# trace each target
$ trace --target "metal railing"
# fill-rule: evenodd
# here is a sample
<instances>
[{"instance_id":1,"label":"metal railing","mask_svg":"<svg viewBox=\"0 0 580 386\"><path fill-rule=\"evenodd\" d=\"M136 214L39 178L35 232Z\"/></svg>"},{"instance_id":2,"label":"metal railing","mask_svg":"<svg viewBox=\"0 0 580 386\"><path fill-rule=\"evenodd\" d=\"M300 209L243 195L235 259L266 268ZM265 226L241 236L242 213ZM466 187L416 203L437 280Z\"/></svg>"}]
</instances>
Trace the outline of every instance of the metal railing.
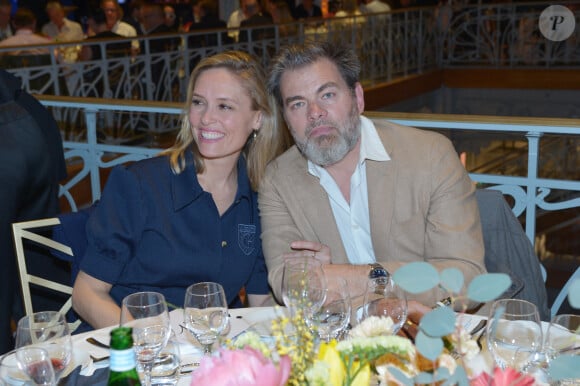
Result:
<instances>
[{"instance_id":1,"label":"metal railing","mask_svg":"<svg viewBox=\"0 0 580 386\"><path fill-rule=\"evenodd\" d=\"M540 139L546 135L571 136L576 140L580 139L580 119L516 118L483 116L440 115L369 112L368 116L374 119L387 120L406 125L428 129L455 131L471 131L488 132L497 135L518 133L527 139L527 170L524 176L471 173L471 178L478 183L486 184L490 188L499 190L513 197L514 202L513 211L518 216L525 212L526 220L526 233L533 244L535 237L536 212L538 208L544 211L552 211L580 207L580 181L571 179L561 179L541 178L537 175L540 156ZM61 195L65 196L74 211L78 207L70 190L86 177L90 177L92 200L99 199L101 191L100 171L127 162L150 157L158 153L161 149L130 146L103 144L98 141L97 114L116 112L170 115L176 121L183 107L176 103L120 101L72 98L41 97L41 102L52 109L64 108L77 110L87 129L86 139L81 142L64 141L66 160L74 159L82 165L74 176L69 176L70 180L61 187ZM566 200L554 202L550 194L555 190L569 192ZM580 170L580 165L575 165L572 170Z\"/></svg>"},{"instance_id":2,"label":"metal railing","mask_svg":"<svg viewBox=\"0 0 580 386\"><path fill-rule=\"evenodd\" d=\"M81 97L85 96L137 100L182 101L185 95L188 75L196 63L202 58L227 49L236 49L254 53L266 67L281 45L311 39L335 41L348 44L355 49L362 62L362 83L367 86L444 67L569 68L580 68L580 13L576 13L576 34L563 42L553 42L542 37L537 26L541 11L551 3L520 3L410 8L383 14L324 19L314 22L301 22L246 29L247 42L230 42L227 37L227 30L208 30L182 34L138 37L141 47L140 54L132 55L118 47L124 43L128 47L135 39L107 40L89 40L41 46L51 52L43 57L27 58L1 57L13 48L0 48L0 60L6 62L3 66L23 79L25 89L33 93ZM82 62L75 59L82 45L94 45L100 52L101 59ZM265 28L266 32L258 40L254 33ZM168 48L160 52L155 49L160 46Z\"/></svg>"}]
</instances>

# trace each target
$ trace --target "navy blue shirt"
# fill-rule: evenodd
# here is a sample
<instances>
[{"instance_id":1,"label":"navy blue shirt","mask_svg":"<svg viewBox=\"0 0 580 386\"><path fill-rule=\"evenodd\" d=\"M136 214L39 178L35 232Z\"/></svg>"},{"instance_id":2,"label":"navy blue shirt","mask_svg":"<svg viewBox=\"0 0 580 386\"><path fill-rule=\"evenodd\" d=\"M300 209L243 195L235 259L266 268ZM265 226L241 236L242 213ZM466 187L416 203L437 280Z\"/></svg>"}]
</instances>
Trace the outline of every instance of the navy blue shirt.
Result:
<instances>
[{"instance_id":1,"label":"navy blue shirt","mask_svg":"<svg viewBox=\"0 0 580 386\"><path fill-rule=\"evenodd\" d=\"M224 288L230 307L240 306L238 294L244 285L248 294L268 294L267 272L259 237L261 232L256 193L251 190L243 157L238 160L238 188L234 202L221 217L210 193L204 191L198 181L193 162L193 155L188 152L186 169L177 176L172 172L168 157L162 156L140 161L128 166L118 166L112 170L100 201L87 222L88 247L80 267L87 274L113 285L109 295L119 304L126 295L140 291L155 291L163 293L169 303L182 307L186 288L196 282L211 281L220 283Z\"/></svg>"}]
</instances>

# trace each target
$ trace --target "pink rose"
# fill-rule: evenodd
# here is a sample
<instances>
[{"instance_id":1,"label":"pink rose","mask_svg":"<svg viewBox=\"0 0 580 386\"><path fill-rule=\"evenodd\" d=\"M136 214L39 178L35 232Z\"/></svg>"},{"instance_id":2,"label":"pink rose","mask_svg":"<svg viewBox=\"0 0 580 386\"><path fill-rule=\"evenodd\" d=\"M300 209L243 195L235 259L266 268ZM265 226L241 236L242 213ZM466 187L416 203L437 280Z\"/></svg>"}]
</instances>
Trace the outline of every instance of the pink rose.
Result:
<instances>
[{"instance_id":1,"label":"pink rose","mask_svg":"<svg viewBox=\"0 0 580 386\"><path fill-rule=\"evenodd\" d=\"M291 363L289 356L283 356L280 360L278 366L268 359L260 352L251 348L247 347L240 350L229 350L221 349L218 356L208 356L203 358L198 369L193 374L191 382L191 386L207 385L218 386L284 386L290 374Z\"/></svg>"},{"instance_id":2,"label":"pink rose","mask_svg":"<svg viewBox=\"0 0 580 386\"><path fill-rule=\"evenodd\" d=\"M528 375L519 372L511 368L507 368L505 371L498 367L494 368L493 376L484 372L474 379L470 380L470 386L533 386L535 382L534 378Z\"/></svg>"}]
</instances>

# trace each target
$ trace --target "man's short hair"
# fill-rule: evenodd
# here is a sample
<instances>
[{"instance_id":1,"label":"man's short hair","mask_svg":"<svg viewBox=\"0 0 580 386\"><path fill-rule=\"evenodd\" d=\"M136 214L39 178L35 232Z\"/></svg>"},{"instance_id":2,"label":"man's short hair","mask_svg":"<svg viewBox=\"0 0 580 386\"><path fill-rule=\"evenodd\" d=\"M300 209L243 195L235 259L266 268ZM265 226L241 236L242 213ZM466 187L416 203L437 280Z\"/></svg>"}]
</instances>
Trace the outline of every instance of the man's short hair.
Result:
<instances>
[{"instance_id":1,"label":"man's short hair","mask_svg":"<svg viewBox=\"0 0 580 386\"><path fill-rule=\"evenodd\" d=\"M49 0L46 5L46 8L45 8L47 11L53 9L57 9L64 10L64 8L60 0Z\"/></svg>"},{"instance_id":2,"label":"man's short hair","mask_svg":"<svg viewBox=\"0 0 580 386\"><path fill-rule=\"evenodd\" d=\"M34 14L31 10L24 8L18 8L14 15L13 20L14 29L18 29L26 27L33 27L36 22L36 18Z\"/></svg>"},{"instance_id":3,"label":"man's short hair","mask_svg":"<svg viewBox=\"0 0 580 386\"><path fill-rule=\"evenodd\" d=\"M283 107L283 103L280 88L280 84L281 78L284 72L298 69L311 64L321 59L327 59L336 65L342 77L350 89L354 92L355 87L359 80L361 68L360 60L356 54L351 48L335 42L319 42L309 41L302 44L294 44L283 47L271 63L268 84L268 90L274 96L281 107Z\"/></svg>"}]
</instances>

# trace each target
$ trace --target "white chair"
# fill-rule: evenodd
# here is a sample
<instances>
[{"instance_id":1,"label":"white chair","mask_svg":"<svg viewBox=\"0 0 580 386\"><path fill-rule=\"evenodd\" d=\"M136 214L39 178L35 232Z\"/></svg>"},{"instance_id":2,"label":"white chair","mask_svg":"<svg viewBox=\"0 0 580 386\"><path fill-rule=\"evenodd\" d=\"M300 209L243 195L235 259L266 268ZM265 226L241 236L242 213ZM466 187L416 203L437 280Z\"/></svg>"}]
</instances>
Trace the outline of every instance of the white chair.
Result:
<instances>
[{"instance_id":1,"label":"white chair","mask_svg":"<svg viewBox=\"0 0 580 386\"><path fill-rule=\"evenodd\" d=\"M29 240L49 250L53 249L72 257L73 253L70 247L39 234L30 231L35 230L46 229L60 224L59 218L48 218L46 219L34 220L30 221L13 223L12 225L17 261L25 311L26 315L34 313L31 295L30 286L34 285L69 295L69 297L60 310L65 315L72 307L72 287L34 275L29 273L26 265L24 240ZM72 333L80 325L81 319L69 324Z\"/></svg>"}]
</instances>

